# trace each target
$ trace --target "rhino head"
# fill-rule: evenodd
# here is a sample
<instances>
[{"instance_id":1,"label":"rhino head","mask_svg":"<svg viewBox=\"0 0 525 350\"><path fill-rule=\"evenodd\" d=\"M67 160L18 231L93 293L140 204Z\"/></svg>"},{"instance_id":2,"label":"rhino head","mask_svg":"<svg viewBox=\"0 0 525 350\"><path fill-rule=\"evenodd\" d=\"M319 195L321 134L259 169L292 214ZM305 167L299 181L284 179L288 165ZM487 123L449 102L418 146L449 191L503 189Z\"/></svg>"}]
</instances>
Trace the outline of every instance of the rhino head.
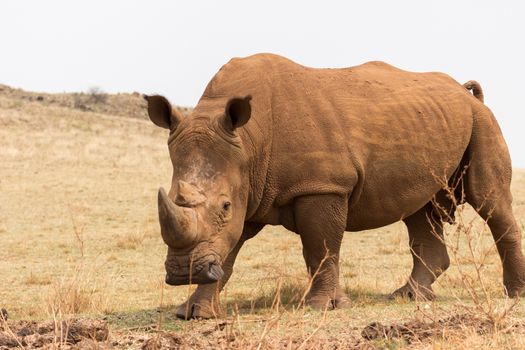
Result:
<instances>
[{"instance_id":1,"label":"rhino head","mask_svg":"<svg viewBox=\"0 0 525 350\"><path fill-rule=\"evenodd\" d=\"M195 109L190 116L184 117L162 96L144 96L148 103L148 114L154 124L170 130L168 146L173 168L171 187L168 192L160 188L158 194L158 211L162 238L168 247L166 262L166 283L173 285L213 283L221 279L223 273L222 264L241 236L245 218L248 196L248 174L247 159L242 142L236 130L247 122L251 116L250 96L242 98L233 98L213 108Z\"/></svg>"}]
</instances>

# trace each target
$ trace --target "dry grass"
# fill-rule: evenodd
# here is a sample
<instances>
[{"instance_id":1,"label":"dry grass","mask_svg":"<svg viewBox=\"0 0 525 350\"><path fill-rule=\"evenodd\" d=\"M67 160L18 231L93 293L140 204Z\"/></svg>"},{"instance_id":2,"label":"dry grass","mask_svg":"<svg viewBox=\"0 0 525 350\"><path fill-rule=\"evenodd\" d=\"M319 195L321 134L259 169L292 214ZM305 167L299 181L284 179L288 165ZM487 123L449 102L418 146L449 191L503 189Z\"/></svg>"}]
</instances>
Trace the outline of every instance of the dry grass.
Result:
<instances>
[{"instance_id":1,"label":"dry grass","mask_svg":"<svg viewBox=\"0 0 525 350\"><path fill-rule=\"evenodd\" d=\"M125 249L136 249L141 246L146 237L145 233L144 232L136 231L138 232L133 232L125 234L119 237L116 244L118 248Z\"/></svg>"},{"instance_id":2,"label":"dry grass","mask_svg":"<svg viewBox=\"0 0 525 350\"><path fill-rule=\"evenodd\" d=\"M52 279L48 276L43 276L30 272L29 277L28 275L24 282L27 285L48 285L52 283Z\"/></svg>"},{"instance_id":3,"label":"dry grass","mask_svg":"<svg viewBox=\"0 0 525 350\"><path fill-rule=\"evenodd\" d=\"M360 335L363 328L372 322L397 325L414 320L445 319L451 315L466 314L487 319L485 310L497 314L509 309L509 301L503 297L500 264L491 236L479 218L472 221L471 236L461 235L456 226L447 226L447 241L459 245L450 269L435 285L437 300L431 303L413 303L405 300L391 301L387 295L404 283L410 271L411 262L406 231L401 223L375 230L347 234L342 245L341 281L353 301L352 308L323 313L297 307L308 283L299 237L281 227L268 227L247 243L239 255L233 276L222 296L222 304L228 315L217 320L184 322L175 319L173 313L175 307L185 300L191 288L165 286L163 265L166 249L158 232L156 205L156 189L169 183L171 167L165 145L167 134L146 121L105 115L0 93L0 232L1 252L0 275L3 281L0 291L0 306L8 309L11 320L65 319L72 316L106 318L120 348L134 347L146 332L150 348L172 342L195 348L210 346L226 348L346 348L350 346L366 348L520 348L525 339L522 328L512 328L524 314L523 306L519 305L506 315L502 327L480 332L479 323L467 322L459 328L443 327L442 333L430 332L430 338L381 337L367 341ZM515 214L522 224L525 220L525 173L517 170L514 177ZM475 215L467 207L462 214L468 222ZM483 284L478 280L479 259L483 260L482 272ZM472 290L485 298L474 303ZM468 239L476 243L472 255L468 248Z\"/></svg>"}]
</instances>

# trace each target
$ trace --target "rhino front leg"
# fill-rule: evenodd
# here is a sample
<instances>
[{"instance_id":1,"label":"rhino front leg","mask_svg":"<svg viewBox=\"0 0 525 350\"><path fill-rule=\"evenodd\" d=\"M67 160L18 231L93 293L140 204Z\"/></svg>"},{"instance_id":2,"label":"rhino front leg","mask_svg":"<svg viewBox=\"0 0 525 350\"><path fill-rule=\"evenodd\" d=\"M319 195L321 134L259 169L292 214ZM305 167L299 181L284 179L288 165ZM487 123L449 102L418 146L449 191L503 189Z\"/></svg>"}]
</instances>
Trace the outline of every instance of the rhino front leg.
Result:
<instances>
[{"instance_id":1,"label":"rhino front leg","mask_svg":"<svg viewBox=\"0 0 525 350\"><path fill-rule=\"evenodd\" d=\"M346 225L348 203L345 197L330 194L330 195L305 196L295 199L294 214L297 232L300 236L303 246L303 254L309 273L312 278L312 284L305 300L305 304L317 309L344 307L349 305L349 301L339 284L339 254L341 242Z\"/></svg>"},{"instance_id":2,"label":"rhino front leg","mask_svg":"<svg viewBox=\"0 0 525 350\"><path fill-rule=\"evenodd\" d=\"M220 281L215 283L198 285L197 289L193 293L188 300L179 306L176 311L177 318L186 319L199 318L206 319L215 317L221 315L219 299L219 294L229 279L233 271L235 260L244 242L257 234L264 226L260 224L245 223L242 236L237 244L227 257L222 266L224 274Z\"/></svg>"}]
</instances>

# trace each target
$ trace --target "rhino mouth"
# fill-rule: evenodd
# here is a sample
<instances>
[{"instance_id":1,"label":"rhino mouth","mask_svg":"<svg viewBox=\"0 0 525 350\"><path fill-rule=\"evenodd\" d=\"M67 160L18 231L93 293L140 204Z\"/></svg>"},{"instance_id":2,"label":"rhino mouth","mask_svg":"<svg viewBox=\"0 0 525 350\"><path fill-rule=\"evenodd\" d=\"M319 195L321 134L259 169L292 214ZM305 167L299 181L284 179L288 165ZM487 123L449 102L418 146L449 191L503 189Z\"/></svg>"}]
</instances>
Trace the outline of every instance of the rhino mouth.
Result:
<instances>
[{"instance_id":1,"label":"rhino mouth","mask_svg":"<svg viewBox=\"0 0 525 350\"><path fill-rule=\"evenodd\" d=\"M198 284L208 284L216 282L220 280L224 274L222 267L216 262L209 262L199 266L195 268L191 275L189 273L179 274L167 272L165 282L170 285L175 286L179 285Z\"/></svg>"}]
</instances>

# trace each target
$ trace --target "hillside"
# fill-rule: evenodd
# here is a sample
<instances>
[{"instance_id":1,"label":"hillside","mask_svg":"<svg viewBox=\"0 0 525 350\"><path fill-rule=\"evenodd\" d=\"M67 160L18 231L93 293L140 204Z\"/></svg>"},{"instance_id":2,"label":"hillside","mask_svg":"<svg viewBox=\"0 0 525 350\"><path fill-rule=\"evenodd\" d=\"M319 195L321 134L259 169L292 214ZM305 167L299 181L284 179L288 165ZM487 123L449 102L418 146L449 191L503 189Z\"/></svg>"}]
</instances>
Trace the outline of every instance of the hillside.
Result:
<instances>
[{"instance_id":1,"label":"hillside","mask_svg":"<svg viewBox=\"0 0 525 350\"><path fill-rule=\"evenodd\" d=\"M110 115L128 117L140 119L147 119L147 114L145 109L146 103L138 92L130 93L109 94L97 88L90 88L88 92L68 93L54 93L56 94L31 92L13 88L0 84L0 96L20 103L27 102L37 102L43 106L52 106L61 107L88 112L92 112ZM183 114L187 114L192 108L178 106L177 107Z\"/></svg>"}]
</instances>

